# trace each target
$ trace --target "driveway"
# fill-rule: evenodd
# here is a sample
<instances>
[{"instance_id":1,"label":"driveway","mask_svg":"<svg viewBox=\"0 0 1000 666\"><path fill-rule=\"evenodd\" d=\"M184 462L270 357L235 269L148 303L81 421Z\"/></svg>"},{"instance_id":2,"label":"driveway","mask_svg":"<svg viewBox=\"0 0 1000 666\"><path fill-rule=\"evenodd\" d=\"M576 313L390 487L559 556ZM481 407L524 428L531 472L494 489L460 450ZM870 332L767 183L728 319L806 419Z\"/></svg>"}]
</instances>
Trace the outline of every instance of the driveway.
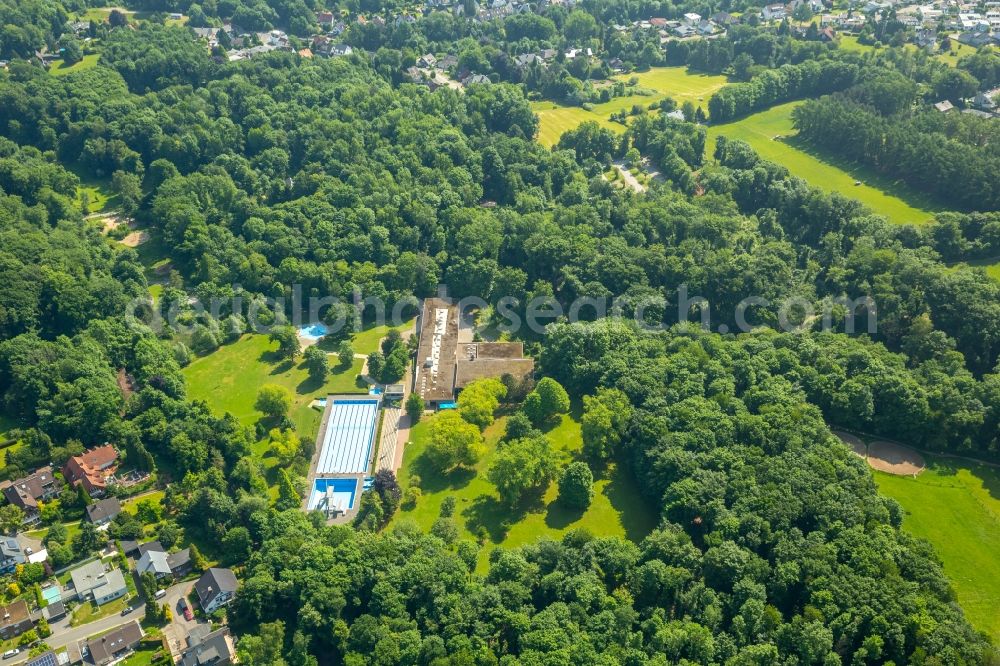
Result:
<instances>
[{"instance_id":1,"label":"driveway","mask_svg":"<svg viewBox=\"0 0 1000 666\"><path fill-rule=\"evenodd\" d=\"M70 616L49 623L53 634L43 641L52 648L57 650L73 643L78 643L91 636L109 631L134 620L141 620L145 610L144 604L138 604L133 612L124 617L118 614L111 615L89 623L75 627L69 627ZM17 664L27 662L27 651L25 657L17 662L11 662Z\"/></svg>"},{"instance_id":2,"label":"driveway","mask_svg":"<svg viewBox=\"0 0 1000 666\"><path fill-rule=\"evenodd\" d=\"M201 624L207 624L207 622L196 617L189 621L185 619L178 606L180 599L190 593L194 584L193 580L176 584L167 589L167 594L157 602L167 604L171 611L172 620L163 630L170 651L175 660L179 657L181 651L187 647L186 638L193 628Z\"/></svg>"}]
</instances>

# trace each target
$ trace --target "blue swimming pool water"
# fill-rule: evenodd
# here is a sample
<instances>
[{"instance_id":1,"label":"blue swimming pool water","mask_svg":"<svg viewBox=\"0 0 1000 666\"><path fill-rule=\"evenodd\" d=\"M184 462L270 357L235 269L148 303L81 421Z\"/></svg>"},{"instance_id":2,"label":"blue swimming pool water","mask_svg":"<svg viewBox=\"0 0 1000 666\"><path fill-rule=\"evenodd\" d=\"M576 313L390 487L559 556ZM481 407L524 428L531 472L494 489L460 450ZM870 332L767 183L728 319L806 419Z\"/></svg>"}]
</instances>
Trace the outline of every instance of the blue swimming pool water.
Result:
<instances>
[{"instance_id":1,"label":"blue swimming pool water","mask_svg":"<svg viewBox=\"0 0 1000 666\"><path fill-rule=\"evenodd\" d=\"M300 327L300 335L305 338L310 339L320 339L328 333L328 329L324 324L316 323Z\"/></svg>"},{"instance_id":2,"label":"blue swimming pool water","mask_svg":"<svg viewBox=\"0 0 1000 666\"><path fill-rule=\"evenodd\" d=\"M61 600L61 591L59 587L55 585L42 589L42 596L48 604L52 604Z\"/></svg>"},{"instance_id":3,"label":"blue swimming pool water","mask_svg":"<svg viewBox=\"0 0 1000 666\"><path fill-rule=\"evenodd\" d=\"M313 487L310 494L309 509L323 509L320 505L324 500L328 488L333 492L335 502L339 502L344 509L350 509L354 506L357 487L357 478L319 478L314 480Z\"/></svg>"},{"instance_id":4,"label":"blue swimming pool water","mask_svg":"<svg viewBox=\"0 0 1000 666\"><path fill-rule=\"evenodd\" d=\"M378 387L374 387L369 390L369 394L372 395L382 395L383 391L383 389Z\"/></svg>"}]
</instances>

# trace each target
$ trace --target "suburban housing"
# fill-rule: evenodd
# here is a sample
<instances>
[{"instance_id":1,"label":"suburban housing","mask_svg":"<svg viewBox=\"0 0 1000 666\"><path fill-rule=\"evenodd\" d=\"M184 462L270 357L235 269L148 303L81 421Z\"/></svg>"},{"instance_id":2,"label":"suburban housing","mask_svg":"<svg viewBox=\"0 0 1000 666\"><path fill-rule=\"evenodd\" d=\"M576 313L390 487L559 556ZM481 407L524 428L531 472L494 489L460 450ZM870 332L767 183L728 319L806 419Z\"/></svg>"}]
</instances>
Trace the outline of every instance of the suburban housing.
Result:
<instances>
[{"instance_id":1,"label":"suburban housing","mask_svg":"<svg viewBox=\"0 0 1000 666\"><path fill-rule=\"evenodd\" d=\"M142 638L143 632L138 622L134 620L100 637L90 639L85 642L85 649L89 656L89 661L99 666L118 660L127 653L135 649Z\"/></svg>"},{"instance_id":2,"label":"suburban housing","mask_svg":"<svg viewBox=\"0 0 1000 666\"><path fill-rule=\"evenodd\" d=\"M178 664L182 666L224 666L233 662L234 646L228 627L224 627L212 632L209 627L204 625L199 625L190 632L186 639L187 647L181 654Z\"/></svg>"},{"instance_id":3,"label":"suburban housing","mask_svg":"<svg viewBox=\"0 0 1000 666\"><path fill-rule=\"evenodd\" d=\"M116 568L107 571L101 561L94 561L83 565L71 571L71 579L78 598L82 601L93 599L96 604L100 605L121 597L127 593L127 587L121 570Z\"/></svg>"},{"instance_id":4,"label":"suburban housing","mask_svg":"<svg viewBox=\"0 0 1000 666\"><path fill-rule=\"evenodd\" d=\"M200 605L206 613L211 613L232 600L238 588L238 582L232 570L225 568L210 568L203 574L195 584L194 588L198 596Z\"/></svg>"},{"instance_id":5,"label":"suburban housing","mask_svg":"<svg viewBox=\"0 0 1000 666\"><path fill-rule=\"evenodd\" d=\"M75 486L82 484L90 495L102 495L106 490L107 480L115 472L118 454L113 446L107 444L87 451L83 455L71 457L63 467L63 475L67 482Z\"/></svg>"},{"instance_id":6,"label":"suburban housing","mask_svg":"<svg viewBox=\"0 0 1000 666\"><path fill-rule=\"evenodd\" d=\"M85 510L88 520L95 525L99 526L109 523L120 513L122 508L118 498L106 498L87 506Z\"/></svg>"},{"instance_id":7,"label":"suburban housing","mask_svg":"<svg viewBox=\"0 0 1000 666\"><path fill-rule=\"evenodd\" d=\"M21 599L4 606L0 606L0 638L5 640L19 635L32 628L33 624L27 604L23 599Z\"/></svg>"},{"instance_id":8,"label":"suburban housing","mask_svg":"<svg viewBox=\"0 0 1000 666\"><path fill-rule=\"evenodd\" d=\"M0 484L0 488L8 502L20 508L25 513L24 522L29 523L37 522L39 518L39 502L48 500L60 491L61 487L54 477L52 467L46 466L23 478L12 481L4 481Z\"/></svg>"}]
</instances>

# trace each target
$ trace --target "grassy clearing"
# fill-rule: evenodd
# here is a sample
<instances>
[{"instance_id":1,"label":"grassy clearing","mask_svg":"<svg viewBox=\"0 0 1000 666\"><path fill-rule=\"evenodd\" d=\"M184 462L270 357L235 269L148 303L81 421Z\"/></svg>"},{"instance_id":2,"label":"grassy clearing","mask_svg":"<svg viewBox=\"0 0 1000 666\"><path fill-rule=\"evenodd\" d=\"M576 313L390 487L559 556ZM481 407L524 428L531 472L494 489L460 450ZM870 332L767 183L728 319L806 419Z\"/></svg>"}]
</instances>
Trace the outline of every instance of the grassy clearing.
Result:
<instances>
[{"instance_id":1,"label":"grassy clearing","mask_svg":"<svg viewBox=\"0 0 1000 666\"><path fill-rule=\"evenodd\" d=\"M959 603L975 628L988 634L995 642L1000 641L1000 558L996 557L1000 549L1000 474L995 468L964 461L929 457L927 469L916 478L896 476L873 471L880 492L898 501L906 511L903 527L916 536L930 541L943 563L944 569L957 593Z\"/></svg>"},{"instance_id":2,"label":"grassy clearing","mask_svg":"<svg viewBox=\"0 0 1000 666\"><path fill-rule=\"evenodd\" d=\"M842 50L860 53L866 53L878 50L878 47L859 43L857 36L851 35L841 35L837 46Z\"/></svg>"},{"instance_id":3,"label":"grassy clearing","mask_svg":"<svg viewBox=\"0 0 1000 666\"><path fill-rule=\"evenodd\" d=\"M639 81L634 94L612 99L606 103L596 104L589 111L579 107L564 106L550 101L533 102L531 107L539 117L538 141L547 148L555 145L561 135L587 121L593 121L616 132L624 131L624 126L610 121L608 116L619 111L631 109L635 104L645 107L668 96L676 100L679 105L687 101L705 106L708 97L726 83L726 77L690 73L683 67L658 67L644 72L617 76L616 80L627 81L634 77Z\"/></svg>"},{"instance_id":4,"label":"grassy clearing","mask_svg":"<svg viewBox=\"0 0 1000 666\"><path fill-rule=\"evenodd\" d=\"M81 603L74 611L71 617L70 625L74 627L89 623L108 616L120 614L123 609L128 606L134 599L134 595L126 594L124 597L111 601L99 606L93 602ZM129 572L123 572L125 576L130 577Z\"/></svg>"},{"instance_id":5,"label":"grassy clearing","mask_svg":"<svg viewBox=\"0 0 1000 666\"><path fill-rule=\"evenodd\" d=\"M891 222L919 224L927 222L938 207L899 181L893 181L863 165L857 165L826 156L822 156L803 142L796 140L790 112L801 102L790 102L733 122L710 127L708 144L706 150L709 157L714 152L715 140L719 135L746 141L765 159L781 164L813 185L860 201L877 213L886 216ZM860 180L863 184L855 186L855 180ZM775 140L774 136L782 136L783 140Z\"/></svg>"},{"instance_id":6,"label":"grassy clearing","mask_svg":"<svg viewBox=\"0 0 1000 666\"><path fill-rule=\"evenodd\" d=\"M494 486L485 478L496 452L497 443L504 430L506 418L502 417L484 432L488 450L474 469L456 471L444 476L429 469L423 456L429 437L428 418L412 428L399 476L402 486L407 487L413 474L420 475L423 495L412 509L400 511L392 521L414 520L423 530L428 530L439 516L444 497L453 496L457 502L455 517L463 539L474 539L485 532L485 542L480 554L478 568L485 571L490 551L497 546L516 547L544 538L558 539L569 530L584 528L599 536L620 536L639 541L655 527L655 514L642 502L636 483L627 471L612 464L596 477L594 500L585 512L569 509L557 502L558 486L554 481L543 495L513 514L504 508ZM547 433L562 464L566 464L579 456L582 441L578 419L567 416Z\"/></svg>"},{"instance_id":7,"label":"grassy clearing","mask_svg":"<svg viewBox=\"0 0 1000 666\"><path fill-rule=\"evenodd\" d=\"M100 213L113 210L117 204L117 195L111 189L111 179L107 177L98 177L77 165L66 167L80 179L80 185L77 191L77 204L82 211L84 207L84 195L86 195L86 213Z\"/></svg>"},{"instance_id":8,"label":"grassy clearing","mask_svg":"<svg viewBox=\"0 0 1000 666\"><path fill-rule=\"evenodd\" d=\"M957 65L959 59L966 56L975 54L978 50L974 47L960 43L952 38L950 51L946 52L938 53L935 57L939 60L953 67Z\"/></svg>"},{"instance_id":9,"label":"grassy clearing","mask_svg":"<svg viewBox=\"0 0 1000 666\"><path fill-rule=\"evenodd\" d=\"M81 60L75 63L68 65L61 59L54 60L50 66L49 73L55 76L63 76L71 73L90 69L96 66L100 58L100 54L89 54L84 56Z\"/></svg>"},{"instance_id":10,"label":"grassy clearing","mask_svg":"<svg viewBox=\"0 0 1000 666\"><path fill-rule=\"evenodd\" d=\"M968 265L983 268L989 277L1000 282L1000 263L994 258L990 259L980 260L975 260L967 262ZM2 432L2 428L0 428L0 432Z\"/></svg>"},{"instance_id":11,"label":"grassy clearing","mask_svg":"<svg viewBox=\"0 0 1000 666\"><path fill-rule=\"evenodd\" d=\"M189 398L206 401L213 410L221 414L228 411L245 424L253 424L263 415L252 407L259 389L263 384L278 384L288 389L293 394L293 402L289 415L302 438L314 437L321 413L308 406L313 399L332 393L363 393L368 390L357 382L363 361L357 359L349 369L334 368L325 384L318 384L310 379L301 357L293 361L278 359L276 354L277 344L263 335L247 335L235 343L221 347L213 353L195 360L183 371L187 381Z\"/></svg>"}]
</instances>

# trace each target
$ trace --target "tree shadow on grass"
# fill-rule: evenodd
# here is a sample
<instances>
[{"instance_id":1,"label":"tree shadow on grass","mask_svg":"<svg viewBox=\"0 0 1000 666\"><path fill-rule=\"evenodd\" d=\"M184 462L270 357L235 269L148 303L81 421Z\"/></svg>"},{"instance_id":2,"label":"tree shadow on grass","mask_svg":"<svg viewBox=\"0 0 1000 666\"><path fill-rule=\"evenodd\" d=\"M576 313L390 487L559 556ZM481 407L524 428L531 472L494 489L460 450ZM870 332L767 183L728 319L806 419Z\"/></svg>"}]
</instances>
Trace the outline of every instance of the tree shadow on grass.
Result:
<instances>
[{"instance_id":1,"label":"tree shadow on grass","mask_svg":"<svg viewBox=\"0 0 1000 666\"><path fill-rule=\"evenodd\" d=\"M279 363L271 369L269 375L278 375L283 374L288 372L294 368L294 361L286 359Z\"/></svg>"},{"instance_id":2,"label":"tree shadow on grass","mask_svg":"<svg viewBox=\"0 0 1000 666\"><path fill-rule=\"evenodd\" d=\"M422 454L413 461L411 468L411 475L416 474L421 478L420 487L423 493L433 493L459 489L468 485L476 477L476 469L458 467L446 473L442 473L431 463L426 454Z\"/></svg>"},{"instance_id":3,"label":"tree shadow on grass","mask_svg":"<svg viewBox=\"0 0 1000 666\"><path fill-rule=\"evenodd\" d=\"M296 392L299 394L307 394L316 392L323 387L324 382L308 376L296 386Z\"/></svg>"},{"instance_id":4,"label":"tree shadow on grass","mask_svg":"<svg viewBox=\"0 0 1000 666\"><path fill-rule=\"evenodd\" d=\"M606 473L609 482L602 491L620 516L627 538L635 542L639 542L649 534L656 526L659 518L655 511L641 495L637 481L627 467L620 464L608 466Z\"/></svg>"},{"instance_id":5,"label":"tree shadow on grass","mask_svg":"<svg viewBox=\"0 0 1000 666\"><path fill-rule=\"evenodd\" d=\"M567 506L565 503L557 499L548 506L545 518L545 524L552 529L561 530L578 521L583 517L586 509Z\"/></svg>"}]
</instances>

